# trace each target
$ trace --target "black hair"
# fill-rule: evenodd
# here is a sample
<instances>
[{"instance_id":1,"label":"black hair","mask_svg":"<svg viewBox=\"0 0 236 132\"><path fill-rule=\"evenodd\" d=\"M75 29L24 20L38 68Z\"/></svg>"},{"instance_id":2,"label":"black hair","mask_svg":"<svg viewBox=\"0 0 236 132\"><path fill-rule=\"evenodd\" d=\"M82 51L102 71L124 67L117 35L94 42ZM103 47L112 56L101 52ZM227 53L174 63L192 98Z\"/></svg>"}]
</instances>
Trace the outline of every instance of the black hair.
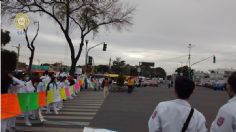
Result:
<instances>
[{"instance_id":1,"label":"black hair","mask_svg":"<svg viewBox=\"0 0 236 132\"><path fill-rule=\"evenodd\" d=\"M228 83L231 87L235 94L236 92L236 72L233 72L228 79Z\"/></svg>"},{"instance_id":2,"label":"black hair","mask_svg":"<svg viewBox=\"0 0 236 132\"><path fill-rule=\"evenodd\" d=\"M55 81L56 78L53 76L52 75L51 80L48 84L47 87L47 92L49 89L49 85L51 84L56 85L56 89L57 89L57 85Z\"/></svg>"},{"instance_id":3,"label":"black hair","mask_svg":"<svg viewBox=\"0 0 236 132\"><path fill-rule=\"evenodd\" d=\"M1 74L1 93L3 94L8 92L8 89L13 82L13 79L11 77L10 78L8 74L11 72L8 71L2 71Z\"/></svg>"},{"instance_id":4,"label":"black hair","mask_svg":"<svg viewBox=\"0 0 236 132\"><path fill-rule=\"evenodd\" d=\"M44 73L44 75L48 75L49 74L47 69Z\"/></svg>"},{"instance_id":5,"label":"black hair","mask_svg":"<svg viewBox=\"0 0 236 132\"><path fill-rule=\"evenodd\" d=\"M194 82L186 77L177 77L175 81L175 90L177 94L180 99L188 99L191 95L192 94L195 87L195 86Z\"/></svg>"}]
</instances>

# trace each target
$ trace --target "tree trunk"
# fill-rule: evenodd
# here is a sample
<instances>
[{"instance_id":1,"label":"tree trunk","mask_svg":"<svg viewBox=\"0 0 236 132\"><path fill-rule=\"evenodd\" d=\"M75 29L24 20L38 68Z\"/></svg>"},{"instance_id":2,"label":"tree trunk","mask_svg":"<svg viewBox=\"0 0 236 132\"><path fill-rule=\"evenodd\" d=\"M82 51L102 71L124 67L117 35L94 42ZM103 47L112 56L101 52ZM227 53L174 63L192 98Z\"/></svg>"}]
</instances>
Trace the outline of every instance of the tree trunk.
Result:
<instances>
[{"instance_id":1,"label":"tree trunk","mask_svg":"<svg viewBox=\"0 0 236 132\"><path fill-rule=\"evenodd\" d=\"M69 74L73 76L75 72L76 64L78 60L77 61L74 57L73 60L71 57L71 66Z\"/></svg>"},{"instance_id":2,"label":"tree trunk","mask_svg":"<svg viewBox=\"0 0 236 132\"><path fill-rule=\"evenodd\" d=\"M31 56L29 58L29 65L28 70L30 73L31 70L34 57L34 50L35 52L34 48L32 51L31 49Z\"/></svg>"},{"instance_id":3,"label":"tree trunk","mask_svg":"<svg viewBox=\"0 0 236 132\"><path fill-rule=\"evenodd\" d=\"M65 34L65 36L68 42L70 48L71 54L71 66L69 74L72 75L74 75L76 69L76 65L79 59L82 52L83 47L84 43L84 36L81 36L81 38L80 47L78 52L76 56L75 57L75 53L72 41L71 40L68 35L69 34Z\"/></svg>"}]
</instances>

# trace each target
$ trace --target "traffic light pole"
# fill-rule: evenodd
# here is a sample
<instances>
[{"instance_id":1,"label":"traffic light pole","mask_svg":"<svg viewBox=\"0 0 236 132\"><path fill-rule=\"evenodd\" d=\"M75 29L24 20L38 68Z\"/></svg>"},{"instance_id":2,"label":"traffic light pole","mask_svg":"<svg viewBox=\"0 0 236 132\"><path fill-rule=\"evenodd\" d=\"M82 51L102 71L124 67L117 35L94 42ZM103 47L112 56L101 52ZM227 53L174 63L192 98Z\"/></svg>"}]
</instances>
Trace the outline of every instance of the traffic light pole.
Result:
<instances>
[{"instance_id":1,"label":"traffic light pole","mask_svg":"<svg viewBox=\"0 0 236 132\"><path fill-rule=\"evenodd\" d=\"M87 51L87 57L89 52L89 51L94 48L100 45L105 44L105 42L101 42L103 43L100 43L94 46L90 47Z\"/></svg>"},{"instance_id":2,"label":"traffic light pole","mask_svg":"<svg viewBox=\"0 0 236 132\"><path fill-rule=\"evenodd\" d=\"M214 57L216 57L214 55L209 57L208 57L199 61L196 62L190 65L192 66L199 63L209 59L209 58Z\"/></svg>"},{"instance_id":3,"label":"traffic light pole","mask_svg":"<svg viewBox=\"0 0 236 132\"><path fill-rule=\"evenodd\" d=\"M190 43L188 47L189 49L189 56L188 54L189 58L188 56L189 65L188 69L189 79L191 79L191 64L190 66L191 60L191 49L192 45Z\"/></svg>"},{"instance_id":4,"label":"traffic light pole","mask_svg":"<svg viewBox=\"0 0 236 132\"><path fill-rule=\"evenodd\" d=\"M87 74L87 62L89 51L92 51L90 50L100 45L105 44L105 42L100 43L89 48L87 47L88 43L88 41L86 41L86 49L85 62L85 74ZM87 50L87 48L88 48L88 49Z\"/></svg>"}]
</instances>

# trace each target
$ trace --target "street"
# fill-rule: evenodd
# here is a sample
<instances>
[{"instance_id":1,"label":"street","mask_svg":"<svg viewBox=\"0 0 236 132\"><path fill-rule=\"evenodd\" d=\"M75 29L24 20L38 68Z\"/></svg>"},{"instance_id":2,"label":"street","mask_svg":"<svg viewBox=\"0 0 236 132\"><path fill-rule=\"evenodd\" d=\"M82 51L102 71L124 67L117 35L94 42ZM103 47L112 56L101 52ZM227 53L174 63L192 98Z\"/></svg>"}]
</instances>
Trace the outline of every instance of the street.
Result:
<instances>
[{"instance_id":1,"label":"street","mask_svg":"<svg viewBox=\"0 0 236 132\"><path fill-rule=\"evenodd\" d=\"M55 132L71 131L82 132L84 127L88 126L91 127L101 128L105 128L122 132L148 132L147 123L149 118L152 113L158 102L173 99L175 98L173 88L168 89L166 85L161 85L158 87L147 87L135 88L133 93L129 94L126 92L111 92L108 97L104 100L102 91L83 91L76 97L72 100L69 100L64 103L64 106L59 115L55 115L51 114L45 116L48 121L42 124L38 121L32 120L32 126L28 127L24 126L24 121L22 117L17 118L17 131L36 131L45 132L49 131L52 132L57 131ZM215 116L219 107L227 101L227 97L225 92L216 91L206 88L197 87L190 101L193 107L197 108L200 111L205 115L207 122L208 129Z\"/></svg>"},{"instance_id":2,"label":"street","mask_svg":"<svg viewBox=\"0 0 236 132\"><path fill-rule=\"evenodd\" d=\"M147 132L148 130L147 124L149 118L152 113L158 102L167 100L174 99L174 93L173 88L169 89L164 85L157 88L150 87L136 88L132 94L128 94L125 92L120 92L110 93L110 94L95 117L92 121L90 125L92 127L105 128L113 130L116 130L120 132ZM220 106L225 103L228 99L225 92L214 91L210 89L206 88L197 87L190 101L193 107L197 108L200 111L205 115L207 122L207 128L209 129L211 123L214 119Z\"/></svg>"}]
</instances>

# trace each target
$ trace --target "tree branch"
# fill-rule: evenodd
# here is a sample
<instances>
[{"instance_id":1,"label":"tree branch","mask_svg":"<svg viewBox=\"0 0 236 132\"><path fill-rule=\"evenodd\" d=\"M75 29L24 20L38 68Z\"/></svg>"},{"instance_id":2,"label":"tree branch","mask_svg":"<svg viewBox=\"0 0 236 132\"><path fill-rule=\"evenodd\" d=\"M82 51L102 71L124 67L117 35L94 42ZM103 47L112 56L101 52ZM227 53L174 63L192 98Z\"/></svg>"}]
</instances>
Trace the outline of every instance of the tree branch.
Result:
<instances>
[{"instance_id":1,"label":"tree branch","mask_svg":"<svg viewBox=\"0 0 236 132\"><path fill-rule=\"evenodd\" d=\"M73 20L79 27L82 32L82 28L79 22L76 21L73 17L69 16L69 18Z\"/></svg>"},{"instance_id":2,"label":"tree branch","mask_svg":"<svg viewBox=\"0 0 236 132\"><path fill-rule=\"evenodd\" d=\"M28 28L22 30L24 31L27 44L27 47L32 51L33 50L31 46L30 47L30 43L28 37L28 33L27 35Z\"/></svg>"},{"instance_id":3,"label":"tree branch","mask_svg":"<svg viewBox=\"0 0 236 132\"><path fill-rule=\"evenodd\" d=\"M32 41L31 40L31 45L32 49L35 49L34 45L33 45L35 40L38 35L39 29L39 24L38 22L38 27L35 35Z\"/></svg>"},{"instance_id":4,"label":"tree branch","mask_svg":"<svg viewBox=\"0 0 236 132\"><path fill-rule=\"evenodd\" d=\"M69 21L70 17L69 19L70 13L70 5L69 0L67 0L66 7L66 32L69 33Z\"/></svg>"},{"instance_id":5,"label":"tree branch","mask_svg":"<svg viewBox=\"0 0 236 132\"><path fill-rule=\"evenodd\" d=\"M62 24L54 15L47 11L41 6L36 3L35 4L36 6L42 10L42 12L46 13L47 14L53 18L59 25L62 31L65 32L65 30Z\"/></svg>"}]
</instances>

